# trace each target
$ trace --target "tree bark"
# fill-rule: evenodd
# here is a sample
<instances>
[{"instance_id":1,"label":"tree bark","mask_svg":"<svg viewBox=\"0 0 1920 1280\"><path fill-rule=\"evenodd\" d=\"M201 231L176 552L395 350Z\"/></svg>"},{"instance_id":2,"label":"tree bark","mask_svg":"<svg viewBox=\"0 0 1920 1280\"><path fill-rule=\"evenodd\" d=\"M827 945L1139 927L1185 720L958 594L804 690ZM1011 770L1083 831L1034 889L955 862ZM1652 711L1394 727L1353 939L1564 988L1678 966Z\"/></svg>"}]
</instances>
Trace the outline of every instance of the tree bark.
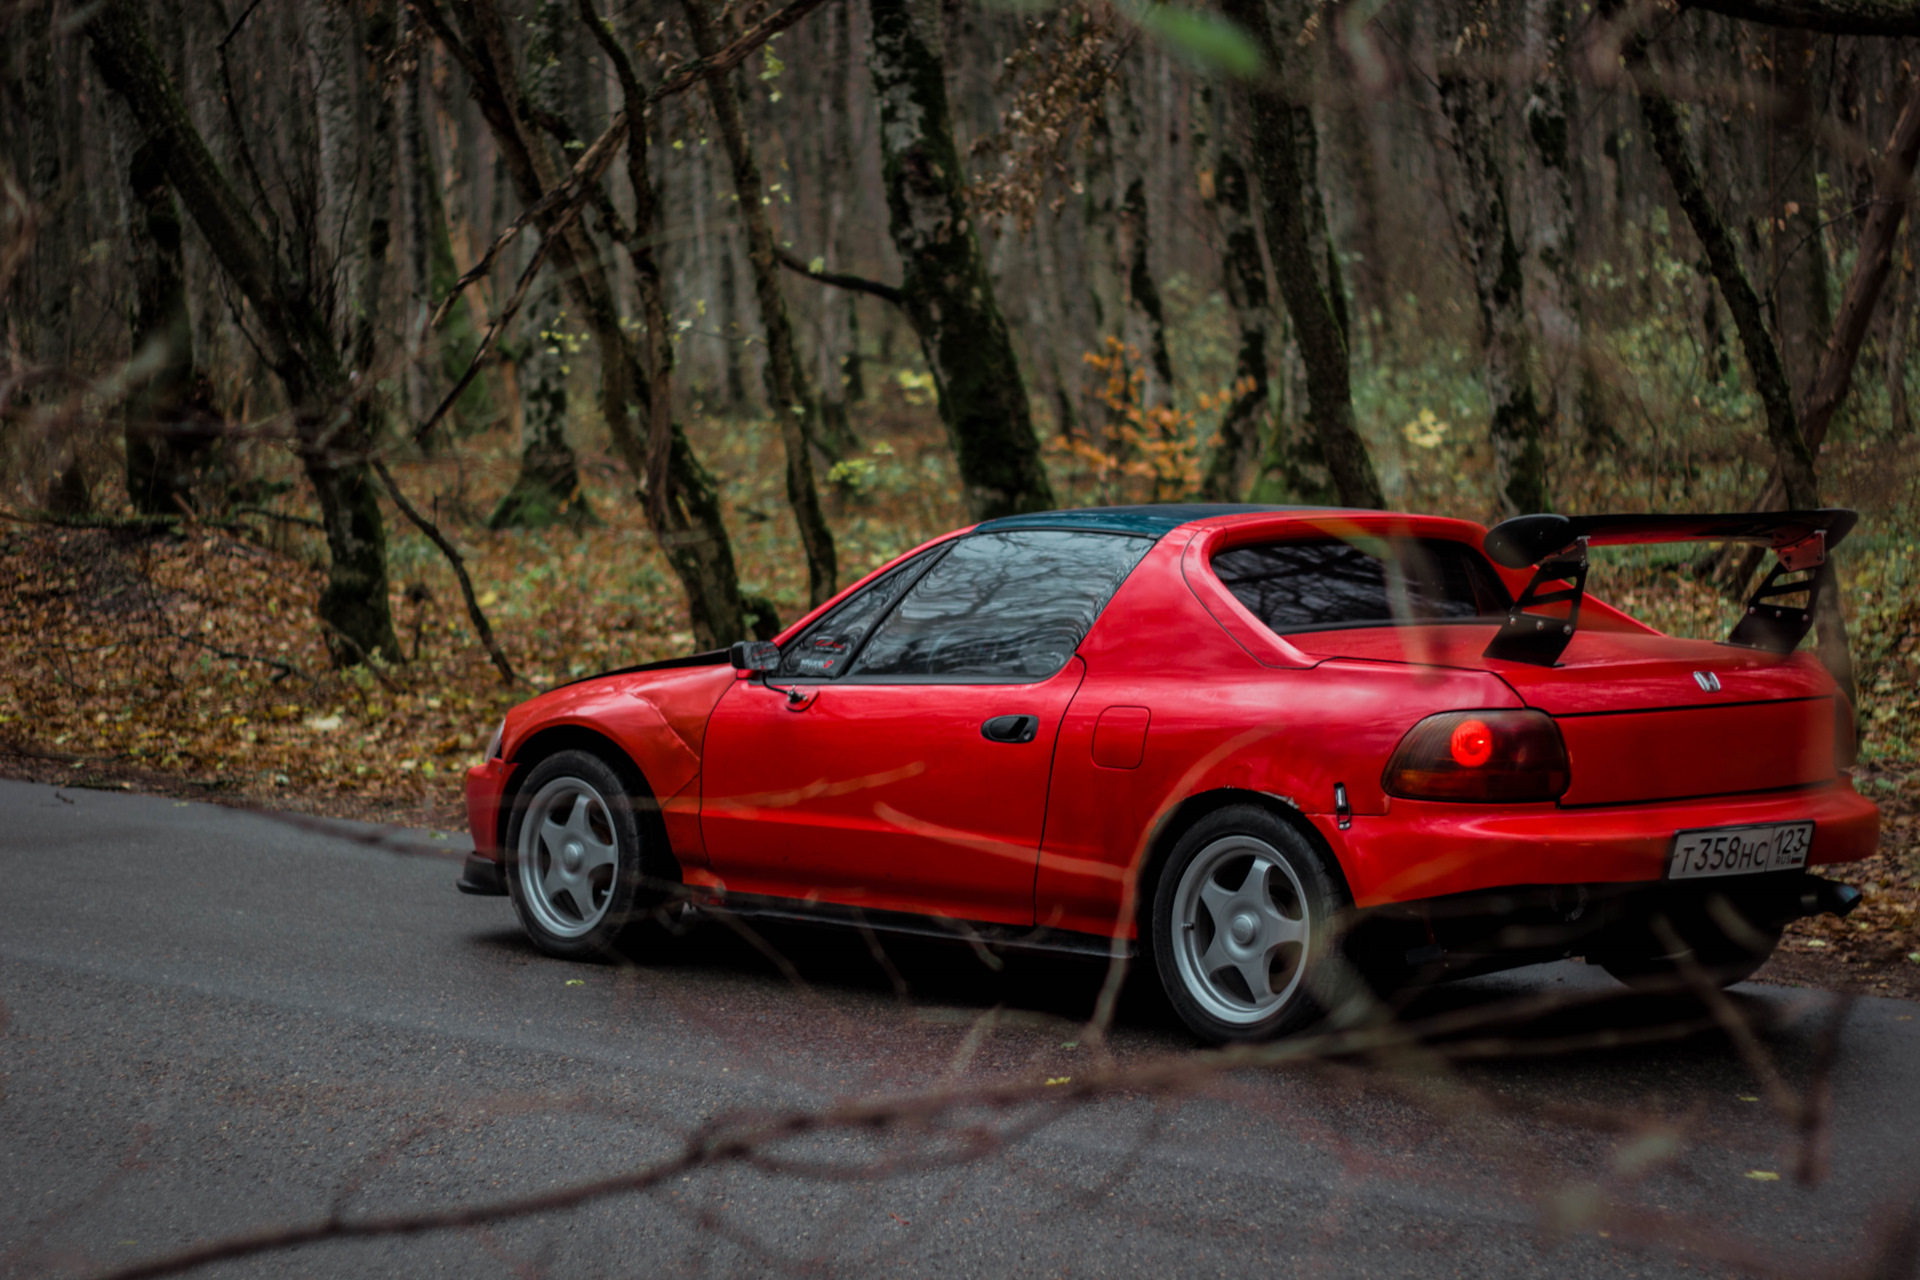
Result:
<instances>
[{"instance_id":1,"label":"tree bark","mask_svg":"<svg viewBox=\"0 0 1920 1280\"><path fill-rule=\"evenodd\" d=\"M969 511L976 520L1052 507L1055 503L1032 425L1024 382L984 264L963 195L967 177L953 138L937 25L939 16L920 0L870 0L872 31L870 73L879 103L883 169L893 241L904 266L905 309L918 335L938 391L941 415L954 451Z\"/></svg>"},{"instance_id":2,"label":"tree bark","mask_svg":"<svg viewBox=\"0 0 1920 1280\"><path fill-rule=\"evenodd\" d=\"M665 483L647 494L648 519L688 597L691 630L702 647L720 647L746 636L746 620L733 556L714 483L669 412L663 416L637 351L621 324L605 262L577 220L555 234L552 213L535 220L548 240L554 273L562 280L594 341L600 364L602 410L617 451L634 476L644 484L655 473L654 452L665 454ZM535 209L564 179L542 139L522 130L520 122L531 115L513 67L501 17L492 0L457 0L456 9L466 39L445 22L430 0L410 0L469 71L476 101L495 139L517 197L524 209ZM631 417L635 402L648 407L649 440L640 439ZM645 119L629 116L628 143L644 150ZM651 185L643 162L633 179Z\"/></svg>"},{"instance_id":3,"label":"tree bark","mask_svg":"<svg viewBox=\"0 0 1920 1280\"><path fill-rule=\"evenodd\" d=\"M707 93L729 158L739 215L747 236L749 262L766 342L765 378L770 412L776 421L786 453L786 490L808 564L810 608L823 604L837 591L837 558L833 538L821 508L813 475L811 448L819 432L819 409L801 364L780 279L779 251L772 226L758 161L742 115L739 93L732 72L707 79ZM704 0L682 0L695 48L701 57L712 57L722 45Z\"/></svg>"},{"instance_id":4,"label":"tree bark","mask_svg":"<svg viewBox=\"0 0 1920 1280\"><path fill-rule=\"evenodd\" d=\"M188 302L180 214L162 167L151 146L136 145L127 159L128 235L133 255L133 298L129 322L135 369L124 412L125 478L129 498L136 512L149 515L179 515L193 508L193 491L205 453L217 440L218 426L211 419L204 380L195 366L192 321Z\"/></svg>"},{"instance_id":5,"label":"tree bark","mask_svg":"<svg viewBox=\"0 0 1920 1280\"><path fill-rule=\"evenodd\" d=\"M595 522L581 485L577 456L567 437L570 420L569 385L573 361L581 354L580 335L570 330L559 284L550 276L536 292L524 325L516 372L522 396L521 459L516 481L488 518L489 528L539 528L561 523L577 528ZM544 0L537 9L528 48L525 90L532 105L554 117L575 116L580 105L568 91L576 86L569 70L584 60L577 36L578 21L567 0ZM529 145L545 145L535 138Z\"/></svg>"},{"instance_id":6,"label":"tree bark","mask_svg":"<svg viewBox=\"0 0 1920 1280\"><path fill-rule=\"evenodd\" d=\"M1111 90L1119 115L1115 164L1118 262L1125 310L1124 335L1129 347L1139 352L1146 365L1141 407L1149 412L1170 408L1174 394L1174 373L1167 341L1164 306L1151 263L1152 236L1148 202L1147 145L1145 129L1126 68L1122 70Z\"/></svg>"},{"instance_id":7,"label":"tree bark","mask_svg":"<svg viewBox=\"0 0 1920 1280\"><path fill-rule=\"evenodd\" d=\"M1766 412L1767 428L1789 508L1810 509L1819 505L1812 451L1803 433L1775 337L1767 328L1761 301L1748 280L1728 226L1707 195L1691 155L1674 104L1659 90L1649 68L1644 40L1636 35L1623 47L1625 62L1640 95L1642 119L1696 237L1701 241L1735 325ZM1817 653L1850 702L1855 694L1853 670L1838 590L1814 593L1813 602ZM1865 315L1852 350L1844 356L1848 375L1864 329Z\"/></svg>"},{"instance_id":8,"label":"tree bark","mask_svg":"<svg viewBox=\"0 0 1920 1280\"><path fill-rule=\"evenodd\" d=\"M1818 32L1829 35L1874 36L1904 38L1920 37L1920 10L1909 0L1686 0L1681 7L1699 9L1750 22Z\"/></svg>"},{"instance_id":9,"label":"tree bark","mask_svg":"<svg viewBox=\"0 0 1920 1280\"><path fill-rule=\"evenodd\" d=\"M1269 327L1271 303L1253 215L1250 183L1243 165L1220 130L1212 158L1211 195L1205 200L1220 238L1220 259L1223 287L1236 330L1235 378L1232 397L1222 417L1215 446L1203 478L1202 496L1210 501L1240 501L1248 486L1248 476L1265 436L1269 408Z\"/></svg>"},{"instance_id":10,"label":"tree bark","mask_svg":"<svg viewBox=\"0 0 1920 1280\"><path fill-rule=\"evenodd\" d=\"M1311 111L1292 102L1278 83L1266 79L1240 86L1250 127L1251 157L1261 190L1267 235L1274 266L1306 374L1309 421L1342 504L1379 509L1386 501L1353 415L1348 344L1339 311L1327 288L1325 255L1316 260L1307 204L1308 192L1318 190L1303 173L1296 131L1299 120L1311 127ZM1271 68L1283 65L1280 50L1262 0L1226 0L1224 12L1255 38Z\"/></svg>"},{"instance_id":11,"label":"tree bark","mask_svg":"<svg viewBox=\"0 0 1920 1280\"><path fill-rule=\"evenodd\" d=\"M384 524L369 466L369 415L340 362L337 342L291 268L277 257L245 204L213 160L148 39L133 0L106 0L91 12L85 28L103 81L126 102L140 131L229 278L251 304L264 353L285 388L294 413L296 448L318 499L330 554L328 581L319 603L319 615L337 662L401 658L388 601Z\"/></svg>"},{"instance_id":12,"label":"tree bark","mask_svg":"<svg viewBox=\"0 0 1920 1280\"><path fill-rule=\"evenodd\" d=\"M1489 433L1494 460L1496 499L1502 517L1550 510L1544 446L1544 419L1533 384L1533 352L1525 294L1524 259L1510 210L1510 193L1497 130L1499 82L1452 62L1440 72L1438 90L1461 180L1453 184L1454 211L1475 292L1481 337L1483 378L1491 409ZM1472 47L1459 14L1454 11L1456 41Z\"/></svg>"},{"instance_id":13,"label":"tree bark","mask_svg":"<svg viewBox=\"0 0 1920 1280\"><path fill-rule=\"evenodd\" d=\"M1731 231L1709 197L1687 145L1676 107L1657 85L1648 68L1644 42L1636 37L1624 49L1639 90L1642 120L1684 212L1703 248L1733 321L1766 414L1768 437L1785 480L1787 501L1793 508L1817 508L1818 500L1812 457L1799 423L1779 348L1766 324L1763 303L1749 281Z\"/></svg>"},{"instance_id":14,"label":"tree bark","mask_svg":"<svg viewBox=\"0 0 1920 1280\"><path fill-rule=\"evenodd\" d=\"M823 136L825 199L825 242L836 263L851 263L855 247L853 208L858 190L858 173L855 162L851 76L856 55L852 5L833 5L824 16L827 27ZM852 428L848 406L864 398L865 389L860 367L858 298L829 295L822 300L818 361L821 403L821 430L817 445L835 462L855 454L861 445Z\"/></svg>"}]
</instances>

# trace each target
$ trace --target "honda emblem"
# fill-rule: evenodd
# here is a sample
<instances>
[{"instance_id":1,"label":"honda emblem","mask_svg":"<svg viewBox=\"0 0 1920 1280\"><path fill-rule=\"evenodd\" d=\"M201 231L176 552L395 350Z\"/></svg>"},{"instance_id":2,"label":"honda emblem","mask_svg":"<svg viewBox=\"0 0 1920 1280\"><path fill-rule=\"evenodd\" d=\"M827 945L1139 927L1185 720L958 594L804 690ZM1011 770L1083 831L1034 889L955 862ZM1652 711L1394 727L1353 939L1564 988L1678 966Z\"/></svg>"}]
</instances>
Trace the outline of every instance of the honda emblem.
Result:
<instances>
[{"instance_id":1,"label":"honda emblem","mask_svg":"<svg viewBox=\"0 0 1920 1280\"><path fill-rule=\"evenodd\" d=\"M1692 673L1694 679L1701 689L1706 692L1719 692L1721 688L1720 681L1715 673L1708 671L1696 671Z\"/></svg>"}]
</instances>

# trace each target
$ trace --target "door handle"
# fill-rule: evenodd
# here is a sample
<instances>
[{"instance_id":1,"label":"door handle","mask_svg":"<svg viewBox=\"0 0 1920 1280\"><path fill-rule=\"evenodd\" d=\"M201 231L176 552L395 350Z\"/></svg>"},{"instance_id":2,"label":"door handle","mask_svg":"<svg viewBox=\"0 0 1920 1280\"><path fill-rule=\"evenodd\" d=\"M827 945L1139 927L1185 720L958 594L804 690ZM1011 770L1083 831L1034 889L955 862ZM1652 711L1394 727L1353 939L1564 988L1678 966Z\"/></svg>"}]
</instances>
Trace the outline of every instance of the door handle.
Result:
<instances>
[{"instance_id":1,"label":"door handle","mask_svg":"<svg viewBox=\"0 0 1920 1280\"><path fill-rule=\"evenodd\" d=\"M1039 725L1038 716L1019 714L995 716L981 724L981 735L991 742L1017 744L1031 742L1036 737Z\"/></svg>"}]
</instances>

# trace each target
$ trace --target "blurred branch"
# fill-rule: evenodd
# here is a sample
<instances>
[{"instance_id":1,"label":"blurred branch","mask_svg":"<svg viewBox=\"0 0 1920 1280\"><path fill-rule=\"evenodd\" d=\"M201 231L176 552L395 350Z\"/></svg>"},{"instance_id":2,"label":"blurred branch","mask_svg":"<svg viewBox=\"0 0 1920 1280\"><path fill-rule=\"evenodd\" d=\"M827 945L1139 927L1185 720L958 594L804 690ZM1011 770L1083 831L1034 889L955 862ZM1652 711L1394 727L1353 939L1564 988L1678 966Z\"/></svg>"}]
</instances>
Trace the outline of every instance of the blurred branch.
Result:
<instances>
[{"instance_id":1,"label":"blurred branch","mask_svg":"<svg viewBox=\"0 0 1920 1280\"><path fill-rule=\"evenodd\" d=\"M219 1239L95 1276L95 1280L144 1280L327 1240L391 1238L483 1226L567 1210L618 1196L648 1191L695 1170L737 1163L770 1172L847 1179L870 1179L973 1162L1095 1100L1141 1095L1181 1096L1232 1083L1232 1074L1252 1069L1327 1064L1364 1057L1387 1062L1413 1048L1435 1063L1480 1059L1515 1049L1511 1037L1432 1043L1433 1038L1482 1028L1517 1027L1543 1016L1623 997L1594 1000L1543 994L1438 1015L1417 1023L1395 1023L1298 1037L1281 1042L1161 1056L1131 1066L1098 1068L1050 1083L1032 1077L966 1088L942 1088L821 1108L722 1117L689 1135L680 1151L666 1159L594 1180L478 1205L349 1219L336 1212L326 1218ZM870 1134L889 1132L932 1134L940 1144L914 1158L849 1164L782 1158L777 1149L789 1140L830 1133ZM1723 1261L1766 1271L1763 1260L1751 1247L1731 1237L1690 1234L1688 1248ZM1564 1052L1637 1042L1645 1037L1604 1027L1529 1046L1537 1050ZM1555 1112L1605 1131L1624 1131L1621 1117L1608 1108L1581 1108L1567 1103ZM1648 1029L1655 1038L1670 1038L1670 1025ZM1745 1029L1740 1013L1726 1004L1724 1014Z\"/></svg>"},{"instance_id":2,"label":"blurred branch","mask_svg":"<svg viewBox=\"0 0 1920 1280\"><path fill-rule=\"evenodd\" d=\"M401 512L440 549L456 575L464 598L468 614L482 643L506 684L511 685L517 678L507 658L497 642L487 619L478 602L461 554L433 523L426 518L406 497L393 478L383 460L376 456L370 460L373 467Z\"/></svg>"},{"instance_id":3,"label":"blurred branch","mask_svg":"<svg viewBox=\"0 0 1920 1280\"><path fill-rule=\"evenodd\" d=\"M1920 7L1908 0L1683 0L1683 7L1702 10L1744 21L1765 25L1800 28L1829 35L1904 37L1920 36Z\"/></svg>"},{"instance_id":4,"label":"blurred branch","mask_svg":"<svg viewBox=\"0 0 1920 1280\"><path fill-rule=\"evenodd\" d=\"M801 259L789 250L783 248L777 252L781 265L818 282L847 290L869 294L897 306L905 306L905 295L898 287L854 275L818 269Z\"/></svg>"}]
</instances>

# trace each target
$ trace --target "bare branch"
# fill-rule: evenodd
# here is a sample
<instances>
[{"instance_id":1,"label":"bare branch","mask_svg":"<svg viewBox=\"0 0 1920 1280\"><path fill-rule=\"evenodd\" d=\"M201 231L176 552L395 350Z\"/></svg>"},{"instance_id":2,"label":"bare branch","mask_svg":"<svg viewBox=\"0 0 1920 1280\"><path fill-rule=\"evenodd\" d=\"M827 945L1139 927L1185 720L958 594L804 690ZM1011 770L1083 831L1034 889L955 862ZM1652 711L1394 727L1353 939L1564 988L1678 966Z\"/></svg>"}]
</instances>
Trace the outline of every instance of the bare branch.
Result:
<instances>
[{"instance_id":1,"label":"bare branch","mask_svg":"<svg viewBox=\"0 0 1920 1280\"><path fill-rule=\"evenodd\" d=\"M905 306L905 296L898 287L854 275L817 269L785 248L778 250L778 258L782 265L808 278L827 285L871 295L897 306Z\"/></svg>"},{"instance_id":2,"label":"bare branch","mask_svg":"<svg viewBox=\"0 0 1920 1280\"><path fill-rule=\"evenodd\" d=\"M496 641L489 623L478 602L462 556L434 523L430 521L406 498L383 461L376 456L370 462L399 508L443 553L457 577L470 618L483 645L507 684L512 685L517 679L508 660Z\"/></svg>"},{"instance_id":3,"label":"bare branch","mask_svg":"<svg viewBox=\"0 0 1920 1280\"><path fill-rule=\"evenodd\" d=\"M1684 8L1698 9L1757 24L1799 28L1831 35L1898 37L1920 36L1920 7L1908 0L1684 0Z\"/></svg>"}]
</instances>

